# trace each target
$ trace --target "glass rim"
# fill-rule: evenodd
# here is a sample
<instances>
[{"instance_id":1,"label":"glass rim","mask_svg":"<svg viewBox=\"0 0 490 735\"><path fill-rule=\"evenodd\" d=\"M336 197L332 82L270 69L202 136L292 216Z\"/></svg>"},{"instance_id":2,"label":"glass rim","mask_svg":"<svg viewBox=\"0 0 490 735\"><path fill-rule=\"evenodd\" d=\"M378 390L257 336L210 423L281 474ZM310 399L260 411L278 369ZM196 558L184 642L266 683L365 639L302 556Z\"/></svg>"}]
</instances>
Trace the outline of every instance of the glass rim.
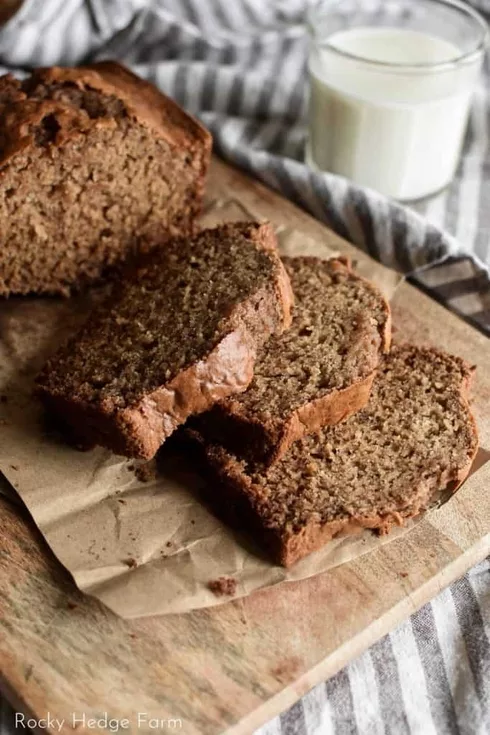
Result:
<instances>
[{"instance_id":1,"label":"glass rim","mask_svg":"<svg viewBox=\"0 0 490 735\"><path fill-rule=\"evenodd\" d=\"M445 6L452 9L460 11L465 15L473 20L480 29L481 36L475 48L464 52L452 59L440 62L430 62L412 63L379 61L341 49L329 43L327 39L319 44L322 48L327 49L340 57L361 63L374 69L400 71L445 71L470 62L486 51L490 38L490 27L483 15L471 6L458 0L429 0L429 2ZM307 21L311 36L316 39L315 24L315 12L319 13L319 2L309 6ZM384 26L371 26L375 28Z\"/></svg>"}]
</instances>

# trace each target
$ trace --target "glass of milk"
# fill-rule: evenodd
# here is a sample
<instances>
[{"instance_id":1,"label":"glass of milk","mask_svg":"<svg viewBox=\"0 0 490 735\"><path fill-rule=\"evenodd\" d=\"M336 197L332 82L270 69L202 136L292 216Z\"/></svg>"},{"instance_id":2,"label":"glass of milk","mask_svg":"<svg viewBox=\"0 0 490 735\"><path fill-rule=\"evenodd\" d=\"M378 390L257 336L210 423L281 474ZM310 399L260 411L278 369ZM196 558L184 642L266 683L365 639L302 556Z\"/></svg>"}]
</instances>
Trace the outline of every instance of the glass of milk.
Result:
<instances>
[{"instance_id":1,"label":"glass of milk","mask_svg":"<svg viewBox=\"0 0 490 735\"><path fill-rule=\"evenodd\" d=\"M485 20L467 4L458 0L319 0L310 8L309 23L312 39L309 61L310 90L309 135L305 160L314 168L343 175L358 183L403 201L415 200L439 191L450 183L458 163L467 122L472 94L480 71L488 40L488 29Z\"/></svg>"}]
</instances>

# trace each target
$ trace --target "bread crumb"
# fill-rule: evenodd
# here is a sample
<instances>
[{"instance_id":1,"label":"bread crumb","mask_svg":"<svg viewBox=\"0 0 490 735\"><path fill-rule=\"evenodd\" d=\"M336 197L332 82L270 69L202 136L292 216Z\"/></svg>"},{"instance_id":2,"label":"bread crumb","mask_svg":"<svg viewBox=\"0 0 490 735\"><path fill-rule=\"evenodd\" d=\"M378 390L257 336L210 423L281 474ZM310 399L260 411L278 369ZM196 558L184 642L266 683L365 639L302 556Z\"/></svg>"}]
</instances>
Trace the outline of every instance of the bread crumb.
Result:
<instances>
[{"instance_id":1,"label":"bread crumb","mask_svg":"<svg viewBox=\"0 0 490 735\"><path fill-rule=\"evenodd\" d=\"M149 462L145 463L128 465L128 470L133 471L137 479L141 482L145 483L155 479L156 477L156 468L154 462Z\"/></svg>"},{"instance_id":2,"label":"bread crumb","mask_svg":"<svg viewBox=\"0 0 490 735\"><path fill-rule=\"evenodd\" d=\"M127 557L129 558L123 560L123 563L127 565L130 568L134 568L138 566L137 561L132 557Z\"/></svg>"},{"instance_id":3,"label":"bread crumb","mask_svg":"<svg viewBox=\"0 0 490 735\"><path fill-rule=\"evenodd\" d=\"M296 655L285 659L277 664L271 671L272 675L280 681L284 682L289 680L296 675L301 665L301 661Z\"/></svg>"},{"instance_id":4,"label":"bread crumb","mask_svg":"<svg viewBox=\"0 0 490 735\"><path fill-rule=\"evenodd\" d=\"M408 572L399 572L400 576L404 578L408 577Z\"/></svg>"},{"instance_id":5,"label":"bread crumb","mask_svg":"<svg viewBox=\"0 0 490 735\"><path fill-rule=\"evenodd\" d=\"M135 474L138 479L142 482L148 482L155 478L156 476L154 468L147 465L141 465L136 469Z\"/></svg>"},{"instance_id":6,"label":"bread crumb","mask_svg":"<svg viewBox=\"0 0 490 735\"><path fill-rule=\"evenodd\" d=\"M208 587L212 593L218 596L223 596L234 595L236 591L237 583L235 579L231 577L225 577L223 576L215 580L208 581Z\"/></svg>"}]
</instances>

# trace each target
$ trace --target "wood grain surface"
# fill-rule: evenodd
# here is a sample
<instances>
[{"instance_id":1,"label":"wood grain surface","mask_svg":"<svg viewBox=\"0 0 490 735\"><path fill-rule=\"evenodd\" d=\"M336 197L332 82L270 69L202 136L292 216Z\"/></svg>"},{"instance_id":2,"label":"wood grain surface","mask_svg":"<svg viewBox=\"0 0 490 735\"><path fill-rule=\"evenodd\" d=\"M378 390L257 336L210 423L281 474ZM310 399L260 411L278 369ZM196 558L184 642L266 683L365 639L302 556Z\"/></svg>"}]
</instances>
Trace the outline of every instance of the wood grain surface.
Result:
<instances>
[{"instance_id":1,"label":"wood grain surface","mask_svg":"<svg viewBox=\"0 0 490 735\"><path fill-rule=\"evenodd\" d=\"M88 718L105 716L128 721L125 732L155 733L149 718L181 720L182 726L167 724L167 728L186 733L248 733L289 705L318 682L330 676L490 552L490 504L482 494L490 485L490 462L447 505L429 515L408 534L366 556L311 579L272 588L235 603L193 613L130 621L122 621L94 600L78 593L67 573L59 566L21 508L0 497L2 536L0 540L0 673L3 689L16 706L40 719L49 713L63 722L60 732L108 732L110 727L89 727ZM490 341L405 282L398 288L394 302L395 323L406 337L422 343L432 343L461 355L478 365L474 402L483 448L480 459L490 447L490 374ZM296 227L361 261L367 257L291 204L222 163L214 161L208 191L210 198L230 197L230 192L258 215Z\"/></svg>"}]
</instances>

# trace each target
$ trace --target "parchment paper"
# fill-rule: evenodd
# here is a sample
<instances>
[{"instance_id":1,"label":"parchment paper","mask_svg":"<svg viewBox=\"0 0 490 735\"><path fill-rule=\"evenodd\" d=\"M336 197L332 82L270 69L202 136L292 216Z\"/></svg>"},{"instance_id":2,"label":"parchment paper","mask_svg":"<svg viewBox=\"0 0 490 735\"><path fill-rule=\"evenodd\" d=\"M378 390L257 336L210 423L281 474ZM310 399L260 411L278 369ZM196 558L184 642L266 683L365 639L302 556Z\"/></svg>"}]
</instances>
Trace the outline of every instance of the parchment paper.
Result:
<instances>
[{"instance_id":1,"label":"parchment paper","mask_svg":"<svg viewBox=\"0 0 490 735\"><path fill-rule=\"evenodd\" d=\"M137 478L138 463L114 455L102 448L83 453L69 447L49 426L38 402L32 396L33 379L49 353L82 322L91 304L103 294L104 288L85 297L68 300L28 298L6 300L0 306L0 469L22 499L51 549L72 575L79 589L96 597L123 618L182 612L226 602L233 597L216 597L208 588L209 582L224 576L236 579L236 598L282 581L306 578L352 559L407 531L403 528L380 540L368 531L356 537L336 540L288 570L272 565L249 537L241 537L218 521L198 499L201 481L184 457L170 456L142 468L151 477L146 483ZM330 258L333 253L324 243L313 241L296 231L284 229L279 234L282 253L293 254L308 253ZM213 203L205 216L205 224L250 217L240 204L232 200ZM359 271L376 281L390 298L400 279L397 273L366 264Z\"/></svg>"}]
</instances>

